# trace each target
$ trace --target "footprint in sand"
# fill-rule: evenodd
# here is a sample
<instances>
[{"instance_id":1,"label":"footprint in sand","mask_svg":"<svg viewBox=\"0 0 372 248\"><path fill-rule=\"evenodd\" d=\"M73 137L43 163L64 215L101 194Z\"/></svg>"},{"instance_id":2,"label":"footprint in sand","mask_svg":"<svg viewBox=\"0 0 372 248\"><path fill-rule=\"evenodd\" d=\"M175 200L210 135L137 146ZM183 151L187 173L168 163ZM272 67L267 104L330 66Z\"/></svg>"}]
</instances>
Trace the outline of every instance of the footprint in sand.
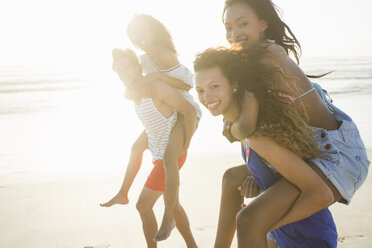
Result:
<instances>
[{"instance_id":1,"label":"footprint in sand","mask_svg":"<svg viewBox=\"0 0 372 248\"><path fill-rule=\"evenodd\" d=\"M111 246L108 244L103 244L105 245L101 245L89 246L84 246L84 248L108 248Z\"/></svg>"},{"instance_id":2,"label":"footprint in sand","mask_svg":"<svg viewBox=\"0 0 372 248\"><path fill-rule=\"evenodd\" d=\"M212 225L206 225L204 226L200 226L195 228L199 231L202 231L208 228L213 228L216 226Z\"/></svg>"},{"instance_id":3,"label":"footprint in sand","mask_svg":"<svg viewBox=\"0 0 372 248\"><path fill-rule=\"evenodd\" d=\"M343 235L339 237L338 238L338 242L341 243L342 243L355 240L358 239L363 239L367 238L363 235Z\"/></svg>"}]
</instances>

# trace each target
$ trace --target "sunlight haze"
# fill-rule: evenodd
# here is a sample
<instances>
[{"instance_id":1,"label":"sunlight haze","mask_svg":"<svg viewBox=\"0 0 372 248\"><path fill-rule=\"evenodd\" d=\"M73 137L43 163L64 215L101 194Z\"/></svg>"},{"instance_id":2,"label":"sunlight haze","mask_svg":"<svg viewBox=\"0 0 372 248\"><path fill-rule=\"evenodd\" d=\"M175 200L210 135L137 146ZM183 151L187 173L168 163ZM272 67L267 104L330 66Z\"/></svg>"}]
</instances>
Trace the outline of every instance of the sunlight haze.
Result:
<instances>
[{"instance_id":1,"label":"sunlight haze","mask_svg":"<svg viewBox=\"0 0 372 248\"><path fill-rule=\"evenodd\" d=\"M227 44L224 38L224 28L221 21L221 16L224 0L182 1L167 0L155 1L145 0L131 1L117 0L101 1L67 0L63 1L47 0L7 0L0 3L0 31L1 35L0 64L56 64L68 66L87 66L87 63L110 68L112 48L117 47L123 48L131 46L125 32L127 23L136 12L142 12L150 14L162 21L172 34L182 60L187 64L191 63L196 53L210 46ZM314 1L275 0L274 2L281 8L284 20L292 29L303 46L303 57L322 56L320 57L334 56L338 57L372 55L372 35L370 31L372 4L369 0L359 0L351 2L346 0Z\"/></svg>"}]
</instances>

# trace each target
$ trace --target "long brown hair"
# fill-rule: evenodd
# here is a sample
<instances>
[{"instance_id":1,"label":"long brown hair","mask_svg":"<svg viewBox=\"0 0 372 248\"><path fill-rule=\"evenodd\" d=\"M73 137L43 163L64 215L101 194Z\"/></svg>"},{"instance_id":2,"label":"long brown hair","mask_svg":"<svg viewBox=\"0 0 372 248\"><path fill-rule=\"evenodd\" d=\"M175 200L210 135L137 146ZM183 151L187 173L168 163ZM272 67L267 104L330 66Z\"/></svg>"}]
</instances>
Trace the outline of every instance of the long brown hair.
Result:
<instances>
[{"instance_id":1,"label":"long brown hair","mask_svg":"<svg viewBox=\"0 0 372 248\"><path fill-rule=\"evenodd\" d=\"M237 101L241 104L243 95L245 90L253 93L259 103L259 112L255 131L252 135L265 136L271 138L280 145L288 148L303 158L319 157L320 153L308 124L308 116L301 101L290 104L285 98L281 97L279 93L283 93L294 96L299 95L299 90L295 87L290 78L286 78L282 68L271 62L268 49L261 47L255 47L245 50L241 49L220 47L218 48L210 48L199 54L194 62L194 68L195 72L217 66L230 83L238 83L239 86L236 95Z\"/></svg>"},{"instance_id":2,"label":"long brown hair","mask_svg":"<svg viewBox=\"0 0 372 248\"><path fill-rule=\"evenodd\" d=\"M136 24L146 25L151 32L154 38L153 43L154 41L154 46L164 47L172 51L177 55L177 52L172 39L170 33L167 29L162 23L152 16L147 14L136 14L129 23L127 27L127 34L133 44L139 49L139 46L133 36L134 32L144 32L141 30L135 29L139 26Z\"/></svg>"}]
</instances>

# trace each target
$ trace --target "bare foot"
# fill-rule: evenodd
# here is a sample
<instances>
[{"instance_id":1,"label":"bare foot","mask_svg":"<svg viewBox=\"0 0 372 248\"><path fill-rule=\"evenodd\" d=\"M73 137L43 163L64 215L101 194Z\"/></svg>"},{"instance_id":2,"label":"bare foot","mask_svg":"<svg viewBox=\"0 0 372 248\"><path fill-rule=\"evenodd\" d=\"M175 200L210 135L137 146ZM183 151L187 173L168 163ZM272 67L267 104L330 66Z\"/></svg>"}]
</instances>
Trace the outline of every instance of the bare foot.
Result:
<instances>
[{"instance_id":1,"label":"bare foot","mask_svg":"<svg viewBox=\"0 0 372 248\"><path fill-rule=\"evenodd\" d=\"M175 227L176 225L174 220L172 217L166 218L168 217L164 217L160 228L154 238L154 241L159 241L166 240L170 235L172 231Z\"/></svg>"},{"instance_id":2,"label":"bare foot","mask_svg":"<svg viewBox=\"0 0 372 248\"><path fill-rule=\"evenodd\" d=\"M129 201L128 197L123 195L124 194L118 194L109 201L105 203L101 204L100 205L100 206L105 207L111 207L113 205L118 204L125 205L129 203Z\"/></svg>"}]
</instances>

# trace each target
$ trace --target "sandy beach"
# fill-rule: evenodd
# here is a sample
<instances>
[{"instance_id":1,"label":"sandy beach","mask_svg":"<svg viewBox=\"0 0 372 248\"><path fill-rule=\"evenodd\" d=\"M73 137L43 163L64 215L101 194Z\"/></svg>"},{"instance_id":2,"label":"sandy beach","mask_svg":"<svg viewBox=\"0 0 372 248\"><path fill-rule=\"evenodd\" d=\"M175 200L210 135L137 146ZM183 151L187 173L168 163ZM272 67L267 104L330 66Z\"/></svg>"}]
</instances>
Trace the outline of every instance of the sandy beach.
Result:
<instances>
[{"instance_id":1,"label":"sandy beach","mask_svg":"<svg viewBox=\"0 0 372 248\"><path fill-rule=\"evenodd\" d=\"M64 83L51 82L46 84L47 90L41 88L40 83L10 86L6 84L0 85L0 182L0 248L7 248L139 248L146 247L139 215L135 207L137 199L152 165L150 154L146 151L143 161L143 165L129 193L130 204L103 208L98 206L115 195L121 184L129 156L130 146L143 129L134 113L132 104L122 99L122 89L118 83L108 88L106 83L77 81L63 81ZM242 164L238 143L231 145L221 134L221 119L213 117L203 108L203 116L190 147L186 163L181 171L180 199L189 217L193 233L200 248L213 247L218 217L222 175L227 168ZM346 74L345 80L339 80L345 67L349 68L351 63L344 65L344 60L338 60L342 66L340 74L334 74L335 80L322 82L330 92L337 106L349 113L357 124L371 159L372 155L372 121L369 108L372 94L370 79L353 79L354 75L359 75L360 64L366 63L365 73L370 72L370 62L362 60L355 62L355 72ZM369 190L372 190L372 177L371 172L366 181L356 194L350 206L335 203L331 208L339 232L339 248L358 248L371 247L372 239L372 203ZM173 231L169 239L159 243L159 248L177 248L186 247L178 231ZM160 199L155 206L156 216L160 222L164 204ZM235 239L232 248L237 247ZM71 89L71 85L81 87ZM49 80L48 70L45 77ZM7 67L4 73L10 73Z\"/></svg>"},{"instance_id":2,"label":"sandy beach","mask_svg":"<svg viewBox=\"0 0 372 248\"><path fill-rule=\"evenodd\" d=\"M250 46L263 41L278 43L307 75L326 75L319 78L309 77L311 81L326 89L333 103L352 118L358 127L370 160L372 160L372 46L372 0L342 1L297 1L285 0L247 1L248 6L237 0L239 6L229 9L226 0L156 1L143 0L129 1L88 1L74 0L66 1L19 0L0 2L0 30L1 35L0 58L0 248L147 248L136 203L147 177L153 166L150 151L144 153L142 166L129 192L129 204L107 208L99 206L116 195L123 181L132 145L145 129L135 112L133 102L123 97L125 87L120 79L125 80L120 73L129 68L123 63L113 63L113 48L132 48L141 59L145 74L149 72L142 60L142 54L146 52L154 68L167 69L158 71L173 74L178 80L164 80L177 88L181 86L178 79L190 81L188 72L176 64L181 64L193 71L195 56L209 47L223 46L230 47L232 43ZM203 114L188 151L188 157L180 173L180 201L188 216L193 234L199 248L210 248L214 246L220 206L221 185L224 172L229 168L243 164L239 142L231 144L222 136L223 116L214 117L205 107L201 106ZM355 195L350 205L334 204L330 207L338 230L338 248L372 248L372 171ZM146 27L145 22L133 23L133 17L141 13L149 14L161 22L170 33L170 37L155 26ZM158 243L158 248L186 248L186 243L175 228L167 240ZM163 199L159 198L154 208L158 224L161 222L164 209ZM229 105L228 98L223 98L223 90L212 99L215 107ZM292 83L303 78L294 70L285 77ZM287 61L279 61L289 71L296 67ZM198 102L198 93L194 86L190 92ZM282 88L274 82L271 82L273 92ZM280 19L269 6L272 1ZM230 248L237 248L237 241L235 237Z\"/></svg>"},{"instance_id":3,"label":"sandy beach","mask_svg":"<svg viewBox=\"0 0 372 248\"><path fill-rule=\"evenodd\" d=\"M74 248L93 247L97 248L118 247L132 248L145 247L145 243L141 229L141 222L135 208L135 203L147 172L150 166L146 167L140 174L134 184L130 196L131 203L125 206L116 206L109 208L103 208L98 205L115 194L121 182L123 169L82 173L68 173L61 175L32 177L20 176L17 181L5 180L0 187L1 202L0 247L5 248L35 248L46 247ZM183 169L181 177L181 202L188 214L194 235L200 248L213 246L219 207L220 185L223 172L231 166L241 164L240 157L236 155L205 157L191 155ZM370 174L362 188L358 192L349 207L338 203L331 207L339 233L339 247L347 248L356 247L370 247L372 240L372 227L370 222L372 218L372 203L369 192L372 188L372 175ZM159 247L186 247L178 231L174 231L168 240L159 243ZM158 220L161 216L163 204L159 201L155 208ZM372 157L372 151L369 149L369 157ZM235 240L232 247L236 247Z\"/></svg>"}]
</instances>

